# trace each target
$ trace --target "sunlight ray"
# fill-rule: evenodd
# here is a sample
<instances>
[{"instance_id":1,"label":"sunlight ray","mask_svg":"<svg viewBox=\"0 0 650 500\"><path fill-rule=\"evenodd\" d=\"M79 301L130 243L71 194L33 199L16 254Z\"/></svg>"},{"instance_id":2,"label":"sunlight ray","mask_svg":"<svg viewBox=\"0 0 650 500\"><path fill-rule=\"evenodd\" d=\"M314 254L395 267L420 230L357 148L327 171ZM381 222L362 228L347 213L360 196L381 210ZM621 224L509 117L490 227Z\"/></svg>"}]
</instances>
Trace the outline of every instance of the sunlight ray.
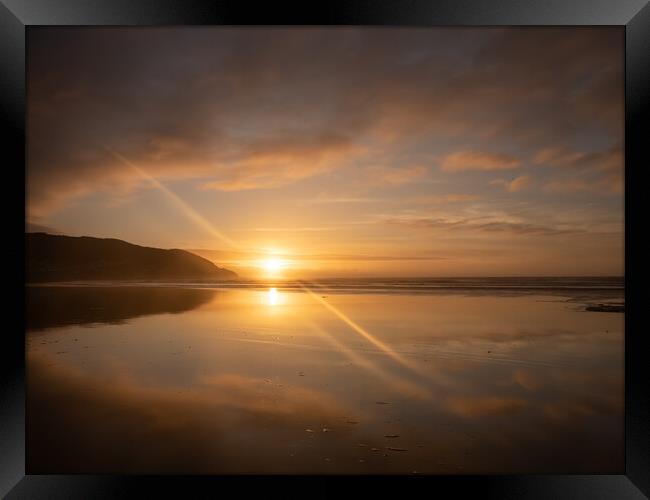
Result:
<instances>
[{"instance_id":1,"label":"sunlight ray","mask_svg":"<svg viewBox=\"0 0 650 500\"><path fill-rule=\"evenodd\" d=\"M238 244L216 228L210 222L175 193L168 188L155 178L126 158L108 146L104 146L104 149L121 162L131 168L169 198L187 217L210 234L233 248L242 248Z\"/></svg>"},{"instance_id":2,"label":"sunlight ray","mask_svg":"<svg viewBox=\"0 0 650 500\"><path fill-rule=\"evenodd\" d=\"M385 343L378 339L365 329L355 322L341 311L326 301L317 294L314 293L311 289L304 285L300 284L301 289L307 293L311 297L318 302L347 325L353 330L388 355L394 360L405 367L417 373L422 373L422 371Z\"/></svg>"},{"instance_id":3,"label":"sunlight ray","mask_svg":"<svg viewBox=\"0 0 650 500\"><path fill-rule=\"evenodd\" d=\"M325 329L313 322L308 322L311 328L322 336L340 352L351 361L372 374L399 392L403 394L423 399L427 399L431 398L431 392L422 386L402 378L393 374L388 374L383 371L374 363L370 360L362 356L353 349L347 346L341 342Z\"/></svg>"}]
</instances>

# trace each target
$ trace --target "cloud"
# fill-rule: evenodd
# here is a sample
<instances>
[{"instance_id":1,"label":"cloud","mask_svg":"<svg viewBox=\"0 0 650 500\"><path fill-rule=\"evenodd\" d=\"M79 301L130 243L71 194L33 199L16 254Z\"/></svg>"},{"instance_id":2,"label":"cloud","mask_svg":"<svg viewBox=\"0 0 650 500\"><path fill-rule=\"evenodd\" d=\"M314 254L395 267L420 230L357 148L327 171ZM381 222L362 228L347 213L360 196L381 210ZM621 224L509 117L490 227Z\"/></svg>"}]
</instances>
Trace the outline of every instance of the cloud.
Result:
<instances>
[{"instance_id":1,"label":"cloud","mask_svg":"<svg viewBox=\"0 0 650 500\"><path fill-rule=\"evenodd\" d=\"M462 151L446 155L440 162L440 169L447 172L474 171L485 171L508 170L517 168L522 164L519 160L509 155L471 151Z\"/></svg>"},{"instance_id":2,"label":"cloud","mask_svg":"<svg viewBox=\"0 0 650 500\"><path fill-rule=\"evenodd\" d=\"M538 151L533 160L536 164L561 169L562 173L560 177L551 180L542 187L543 192L561 194L590 193L619 195L623 193L624 183L624 162L623 151L619 144L614 147L599 151L576 151L563 146Z\"/></svg>"},{"instance_id":3,"label":"cloud","mask_svg":"<svg viewBox=\"0 0 650 500\"><path fill-rule=\"evenodd\" d=\"M451 194L421 196L413 198L413 202L418 204L433 205L468 202L480 199L480 195L450 193Z\"/></svg>"},{"instance_id":4,"label":"cloud","mask_svg":"<svg viewBox=\"0 0 650 500\"><path fill-rule=\"evenodd\" d=\"M584 232L582 228L575 227L555 226L529 223L525 222L497 220L487 217L465 218L437 218L415 217L397 217L384 219L384 223L409 226L413 227L437 229L452 230L475 231L494 233L509 233L517 235L537 235L550 236L579 233Z\"/></svg>"},{"instance_id":5,"label":"cloud","mask_svg":"<svg viewBox=\"0 0 650 500\"><path fill-rule=\"evenodd\" d=\"M546 148L541 150L536 153L533 159L533 163L540 165L548 165L556 167L581 168L597 171L605 171L622 170L624 162L622 147L618 146L602 151L593 152L577 151L573 151L565 146L560 147Z\"/></svg>"},{"instance_id":6,"label":"cloud","mask_svg":"<svg viewBox=\"0 0 650 500\"><path fill-rule=\"evenodd\" d=\"M348 204L369 203L373 203L383 201L381 198L365 197L334 197L320 196L318 197L302 200L301 199L300 203L309 205L314 204Z\"/></svg>"},{"instance_id":7,"label":"cloud","mask_svg":"<svg viewBox=\"0 0 650 500\"><path fill-rule=\"evenodd\" d=\"M593 136L612 144L622 143L623 37L620 29L598 28L463 28L458 30L432 29L296 28L207 28L191 29L40 29L29 33L27 163L28 214L41 217L70 204L72 200L100 193L125 195L147 186L140 177L117 164L102 147L110 146L162 182L195 178L198 187L228 191L280 187L331 172L361 170L368 185L400 186L426 178L430 157L442 158L441 168L446 171L515 169L521 164L516 157L484 151L515 150L521 158L565 141L566 137ZM460 142L466 150L454 151Z\"/></svg>"},{"instance_id":8,"label":"cloud","mask_svg":"<svg viewBox=\"0 0 650 500\"><path fill-rule=\"evenodd\" d=\"M570 149L565 146L544 149L537 152L533 160L537 165L554 167L561 170L561 176L546 183L542 189L548 193L573 194L579 192L618 195L623 194L624 184L624 158L622 149L619 144L609 149L594 152L576 151Z\"/></svg>"},{"instance_id":9,"label":"cloud","mask_svg":"<svg viewBox=\"0 0 650 500\"><path fill-rule=\"evenodd\" d=\"M503 186L506 191L511 192L517 192L525 190L533 186L535 182L533 177L529 175L521 175L510 181L500 179L494 180L489 182L490 185L499 185Z\"/></svg>"},{"instance_id":10,"label":"cloud","mask_svg":"<svg viewBox=\"0 0 650 500\"><path fill-rule=\"evenodd\" d=\"M533 159L533 163L539 165L550 164L555 166L568 165L574 164L584 157L585 153L568 152L565 147L553 147L543 149L537 152Z\"/></svg>"},{"instance_id":11,"label":"cloud","mask_svg":"<svg viewBox=\"0 0 650 500\"><path fill-rule=\"evenodd\" d=\"M392 185L396 186L413 183L422 179L427 175L429 171L428 167L421 165L413 165L394 168L396 167L378 166L371 166L364 169L363 176L365 184L370 186L377 185Z\"/></svg>"},{"instance_id":12,"label":"cloud","mask_svg":"<svg viewBox=\"0 0 650 500\"><path fill-rule=\"evenodd\" d=\"M314 137L304 136L260 141L241 153L242 158L221 171L222 179L203 184L202 189L215 189L227 191L262 188L272 188L334 170L342 166L345 162L361 152L360 146L352 144L350 140L344 136L336 134L325 134Z\"/></svg>"},{"instance_id":13,"label":"cloud","mask_svg":"<svg viewBox=\"0 0 650 500\"><path fill-rule=\"evenodd\" d=\"M547 183L542 187L543 191L550 193L570 194L581 193L581 192L619 195L623 193L624 185L624 180L622 174L618 175L611 175L600 179L568 178L556 180Z\"/></svg>"},{"instance_id":14,"label":"cloud","mask_svg":"<svg viewBox=\"0 0 650 500\"><path fill-rule=\"evenodd\" d=\"M534 180L532 176L524 175L525 176L520 176L514 179L508 183L507 190L510 192L516 192L524 190L530 187L534 184Z\"/></svg>"}]
</instances>

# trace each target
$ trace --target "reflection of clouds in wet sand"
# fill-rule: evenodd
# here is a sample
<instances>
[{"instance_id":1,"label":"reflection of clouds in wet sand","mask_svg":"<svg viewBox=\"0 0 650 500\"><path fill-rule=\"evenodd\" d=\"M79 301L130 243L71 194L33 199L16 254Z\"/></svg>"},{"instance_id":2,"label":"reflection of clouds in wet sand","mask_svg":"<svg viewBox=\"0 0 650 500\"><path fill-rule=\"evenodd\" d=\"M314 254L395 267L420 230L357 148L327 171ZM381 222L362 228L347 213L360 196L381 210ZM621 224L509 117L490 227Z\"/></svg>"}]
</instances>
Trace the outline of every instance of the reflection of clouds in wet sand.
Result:
<instances>
[{"instance_id":1,"label":"reflection of clouds in wet sand","mask_svg":"<svg viewBox=\"0 0 650 500\"><path fill-rule=\"evenodd\" d=\"M560 418L569 414L572 424L578 424L578 418L587 415L606 417L623 415L623 380L621 371L603 369L602 373L585 373L581 371L566 369L539 367L532 369L496 370L490 376L486 370L476 373L469 364L463 366L456 363L452 366L454 384L439 387L438 394L446 397L446 406L454 414L468 418L476 418L489 415L511 415L526 410L528 416ZM446 369L440 369L439 374L445 373Z\"/></svg>"},{"instance_id":2,"label":"reflection of clouds in wet sand","mask_svg":"<svg viewBox=\"0 0 650 500\"><path fill-rule=\"evenodd\" d=\"M467 417L471 418L489 415L510 415L519 411L525 407L527 403L524 399L511 397L451 397L448 401L449 410L453 413L463 417Z\"/></svg>"},{"instance_id":3,"label":"reflection of clouds in wet sand","mask_svg":"<svg viewBox=\"0 0 650 500\"><path fill-rule=\"evenodd\" d=\"M429 472L444 473L524 471L614 471L612 454L604 454L616 440L616 434L605 436L606 445L594 438L601 432L593 418L604 418L605 425L622 414L622 406L608 409L595 404L591 393L575 396L576 384L585 380L568 378L566 391L575 399L540 397L515 384L499 388L486 379L477 387L476 374L467 366L464 374L456 370L454 386L435 383L436 378L426 383L437 398L424 402L415 394L392 392L397 397L387 406L372 405L361 412L330 392L232 373L222 373L200 376L190 388L146 386L126 371L114 373L112 385L92 378L82 368L63 365L57 356L31 353L29 358L28 455L29 471L162 473L321 472L410 472L410 468ZM589 462L577 463L575 454L567 453L561 458L550 456L565 443L590 453ZM427 422L416 426L405 417L414 411ZM443 365L435 372L444 378L447 369ZM353 414L356 424L347 422ZM390 447L407 450L393 452ZM399 435L393 440L384 435ZM513 370L511 380L518 376Z\"/></svg>"},{"instance_id":4,"label":"reflection of clouds in wet sand","mask_svg":"<svg viewBox=\"0 0 650 500\"><path fill-rule=\"evenodd\" d=\"M364 369L373 377L377 379L394 391L404 396L416 399L427 400L431 398L431 393L429 389L420 383L410 381L390 371L385 365L381 367L381 363L372 360L368 355L386 355L385 351L372 351L364 353L347 345L340 341L332 334L323 328L312 322L310 326L331 344L336 350L358 366ZM414 370L414 364L410 363L407 365L410 370ZM423 369L417 369L417 373L423 375ZM433 373L429 370L429 376ZM404 359L400 357L400 361Z\"/></svg>"},{"instance_id":5,"label":"reflection of clouds in wet sand","mask_svg":"<svg viewBox=\"0 0 650 500\"><path fill-rule=\"evenodd\" d=\"M545 404L543 408L544 413L547 417L565 424L572 425L578 420L586 420L587 417L596 417L600 418L615 417L623 417L624 411L624 406L623 395L596 394L592 393L574 399L571 395L564 395L556 401Z\"/></svg>"},{"instance_id":6,"label":"reflection of clouds in wet sand","mask_svg":"<svg viewBox=\"0 0 650 500\"><path fill-rule=\"evenodd\" d=\"M338 401L329 394L301 387L286 387L281 391L265 380L230 374L223 374L205 378L190 389L150 387L141 386L127 376L116 374L115 383L105 384L87 378L87 374L79 368L57 364L52 356L32 353L29 360L28 429L28 460L30 473L62 472L205 472L233 471L244 472L251 466L260 471L279 468L275 461L287 455L281 447L274 459L263 454L264 446L256 447L255 451L245 448L259 430L270 427L279 434L290 432L303 437L305 425L335 427L346 415Z\"/></svg>"},{"instance_id":7,"label":"reflection of clouds in wet sand","mask_svg":"<svg viewBox=\"0 0 650 500\"><path fill-rule=\"evenodd\" d=\"M530 391L535 391L543 386L543 382L542 378L535 374L530 371L522 369L519 369L514 371L513 378L514 382L518 384L522 387Z\"/></svg>"},{"instance_id":8,"label":"reflection of clouds in wet sand","mask_svg":"<svg viewBox=\"0 0 650 500\"><path fill-rule=\"evenodd\" d=\"M513 373L513 382L531 393L536 393L534 397L543 414L547 417L558 422L573 424L583 418L592 416L603 417L622 417L624 408L624 397L622 372L614 370L588 373L569 370L549 370L542 373L525 370L518 370Z\"/></svg>"},{"instance_id":9,"label":"reflection of clouds in wet sand","mask_svg":"<svg viewBox=\"0 0 650 500\"><path fill-rule=\"evenodd\" d=\"M269 379L264 379L247 377L236 374L218 374L199 378L198 385L194 390L202 396L209 399L212 404L227 407L253 415L280 417L284 419L299 416L306 419L320 419L333 420L343 414L340 403L331 395L324 392L303 387L280 384L276 384Z\"/></svg>"}]
</instances>

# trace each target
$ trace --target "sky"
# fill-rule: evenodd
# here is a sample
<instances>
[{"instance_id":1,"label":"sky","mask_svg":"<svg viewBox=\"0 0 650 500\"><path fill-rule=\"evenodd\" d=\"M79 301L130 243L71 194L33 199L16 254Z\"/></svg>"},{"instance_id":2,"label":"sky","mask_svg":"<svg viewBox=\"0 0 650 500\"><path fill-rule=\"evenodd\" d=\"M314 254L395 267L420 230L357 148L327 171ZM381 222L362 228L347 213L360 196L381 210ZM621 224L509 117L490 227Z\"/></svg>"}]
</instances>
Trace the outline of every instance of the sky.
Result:
<instances>
[{"instance_id":1,"label":"sky","mask_svg":"<svg viewBox=\"0 0 650 500\"><path fill-rule=\"evenodd\" d=\"M617 28L224 28L35 28L28 31L27 176L26 230L121 239L140 245L191 250L246 277L475 276L624 275L624 156L624 30Z\"/></svg>"}]
</instances>

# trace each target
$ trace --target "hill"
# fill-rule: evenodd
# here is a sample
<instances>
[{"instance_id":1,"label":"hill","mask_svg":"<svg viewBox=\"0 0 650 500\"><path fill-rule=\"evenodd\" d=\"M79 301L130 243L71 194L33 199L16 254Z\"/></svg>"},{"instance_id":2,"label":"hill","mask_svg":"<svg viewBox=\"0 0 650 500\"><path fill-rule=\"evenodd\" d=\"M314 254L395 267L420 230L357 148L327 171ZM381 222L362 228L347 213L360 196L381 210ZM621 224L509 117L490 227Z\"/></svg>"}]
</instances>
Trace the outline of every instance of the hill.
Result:
<instances>
[{"instance_id":1,"label":"hill","mask_svg":"<svg viewBox=\"0 0 650 500\"><path fill-rule=\"evenodd\" d=\"M230 280L237 279L236 273L224 268L218 267L208 260L186 251L178 249L163 249L139 246L121 240L89 237L74 237L41 233L26 233L26 282L76 281L81 280L168 280L205 279Z\"/></svg>"}]
</instances>

